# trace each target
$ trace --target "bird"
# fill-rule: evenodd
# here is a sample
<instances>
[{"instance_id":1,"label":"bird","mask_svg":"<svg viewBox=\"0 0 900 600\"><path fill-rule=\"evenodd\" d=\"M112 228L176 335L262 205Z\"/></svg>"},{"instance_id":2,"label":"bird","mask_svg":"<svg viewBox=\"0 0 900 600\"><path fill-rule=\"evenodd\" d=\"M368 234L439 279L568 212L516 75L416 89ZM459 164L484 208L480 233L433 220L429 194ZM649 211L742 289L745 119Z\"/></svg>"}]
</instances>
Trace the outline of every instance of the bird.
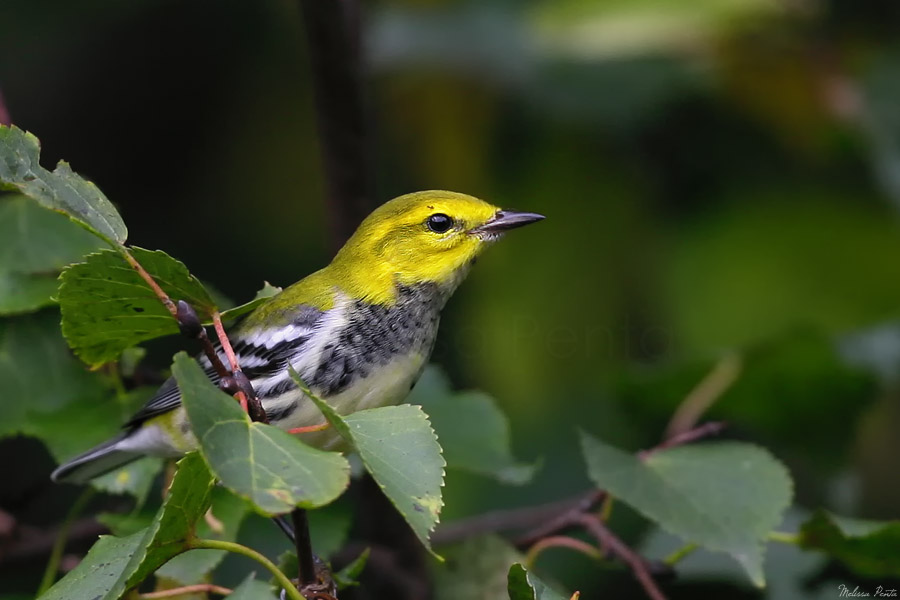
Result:
<instances>
[{"instance_id":1,"label":"bird","mask_svg":"<svg viewBox=\"0 0 900 600\"><path fill-rule=\"evenodd\" d=\"M340 415L402 402L421 375L433 349L442 309L469 271L478 254L508 231L545 219L538 213L504 210L473 196L454 192L433 190L406 194L384 203L365 218L328 266L305 277L261 304L227 333L241 367L256 392L270 424L289 431L322 422L322 414L289 375L289 365L301 377L309 392L328 402ZM121 434L60 465L50 476L54 482L84 483L144 456L177 457L198 448L174 378L168 378L145 405L125 423ZM303 434L304 441L324 450L340 446L340 437L332 430ZM219 383L219 375L205 356L198 359L212 383ZM226 365L221 346L216 348Z\"/></svg>"}]
</instances>

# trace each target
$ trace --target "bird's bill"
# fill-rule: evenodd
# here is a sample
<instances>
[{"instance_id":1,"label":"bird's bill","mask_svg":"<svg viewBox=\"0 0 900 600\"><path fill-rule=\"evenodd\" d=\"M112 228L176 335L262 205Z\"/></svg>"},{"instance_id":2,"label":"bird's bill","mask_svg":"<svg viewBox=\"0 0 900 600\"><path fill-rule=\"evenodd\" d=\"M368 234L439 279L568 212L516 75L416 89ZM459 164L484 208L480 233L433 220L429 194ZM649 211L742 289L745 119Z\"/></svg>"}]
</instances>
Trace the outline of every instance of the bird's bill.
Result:
<instances>
[{"instance_id":1,"label":"bird's bill","mask_svg":"<svg viewBox=\"0 0 900 600\"><path fill-rule=\"evenodd\" d=\"M544 219L544 215L528 212L522 212L507 210L501 210L483 224L470 230L469 233L479 235L497 235L509 230L524 226Z\"/></svg>"}]
</instances>

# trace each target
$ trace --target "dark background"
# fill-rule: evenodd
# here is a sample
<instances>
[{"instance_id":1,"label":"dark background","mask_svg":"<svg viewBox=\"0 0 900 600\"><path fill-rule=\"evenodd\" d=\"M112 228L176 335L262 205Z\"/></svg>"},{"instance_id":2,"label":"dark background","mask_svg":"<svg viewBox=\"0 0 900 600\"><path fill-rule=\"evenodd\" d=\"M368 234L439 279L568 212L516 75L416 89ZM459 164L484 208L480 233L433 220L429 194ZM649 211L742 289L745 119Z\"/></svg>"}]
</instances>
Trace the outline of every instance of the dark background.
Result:
<instances>
[{"instance_id":1,"label":"dark background","mask_svg":"<svg viewBox=\"0 0 900 600\"><path fill-rule=\"evenodd\" d=\"M721 356L737 352L744 365L739 380L708 413L729 422L731 436L764 444L789 465L796 481L797 511L822 506L852 517L896 518L900 512L898 366L900 362L900 103L900 4L892 1L810 0L531 0L367 2L364 14L365 95L377 191L372 205L419 188L468 192L505 207L542 212L547 222L509 236L486 254L447 308L435 357L458 387L489 391L510 416L517 455L544 463L535 482L520 489L450 472L443 519L566 497L588 486L576 441L579 427L629 450L654 444L675 407ZM332 251L302 16L294 2L268 0L92 1L4 0L0 4L0 86L14 123L40 137L46 167L63 157L118 204L134 245L165 250L185 262L197 276L237 302L249 299L264 280L286 286L329 261ZM776 548L769 563L770 590L755 592L725 560L699 555L669 589L673 597L833 598L844 575L801 553ZM19 439L0 444L6 473L0 499L26 510L37 524L59 517L32 504L53 491L36 484L53 465L38 443ZM600 573L587 561L558 550L539 563L586 597L642 597L622 578ZM623 509L619 527L636 544L662 542ZM42 565L17 568L15 589L27 589Z\"/></svg>"}]
</instances>

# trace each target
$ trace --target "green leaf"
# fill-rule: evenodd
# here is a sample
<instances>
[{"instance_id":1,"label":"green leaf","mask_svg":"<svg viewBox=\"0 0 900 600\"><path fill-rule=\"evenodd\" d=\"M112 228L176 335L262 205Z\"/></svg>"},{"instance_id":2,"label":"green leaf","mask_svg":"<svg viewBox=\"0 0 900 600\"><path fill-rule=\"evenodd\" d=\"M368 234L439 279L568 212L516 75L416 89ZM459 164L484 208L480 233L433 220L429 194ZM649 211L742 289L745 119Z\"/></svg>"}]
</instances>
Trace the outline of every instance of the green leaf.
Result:
<instances>
[{"instance_id":1,"label":"green leaf","mask_svg":"<svg viewBox=\"0 0 900 600\"><path fill-rule=\"evenodd\" d=\"M235 541L242 522L248 511L247 504L228 490L218 486L212 490L210 510L212 515L221 525L221 531L214 531L204 518L197 522L195 535L199 538L226 541ZM175 557L157 570L157 574L182 585L189 585L203 582L205 578L226 556L227 552L222 550L199 549L188 551Z\"/></svg>"},{"instance_id":2,"label":"green leaf","mask_svg":"<svg viewBox=\"0 0 900 600\"><path fill-rule=\"evenodd\" d=\"M93 367L115 359L126 349L140 342L162 336L178 333L179 329L176 321L134 269L130 267L119 253L109 250L104 250L87 256L85 262L72 265L63 271L58 295L62 316L62 331L69 344L80 358ZM208 319L215 306L200 282L190 274L184 264L163 252L132 248L131 253L160 286L174 301L185 300L194 307L201 319Z\"/></svg>"},{"instance_id":3,"label":"green leaf","mask_svg":"<svg viewBox=\"0 0 900 600\"><path fill-rule=\"evenodd\" d=\"M537 466L517 462L512 455L508 420L491 397L481 392L474 391L453 393L447 380L437 368L429 366L407 400L413 404L421 404L427 414L438 437L448 468L460 469L492 477L504 483L520 485L531 481Z\"/></svg>"},{"instance_id":4,"label":"green leaf","mask_svg":"<svg viewBox=\"0 0 900 600\"><path fill-rule=\"evenodd\" d=\"M163 465L162 459L151 457L144 457L114 471L92 480L91 485L97 489L112 494L128 494L135 497L137 509L141 506L146 499L156 477L162 469Z\"/></svg>"},{"instance_id":5,"label":"green leaf","mask_svg":"<svg viewBox=\"0 0 900 600\"><path fill-rule=\"evenodd\" d=\"M138 552L132 558L124 574L126 591L139 583L173 557L188 549L188 541L194 532L195 524L203 516L210 504L210 493L214 480L198 453L191 453L178 462L178 469L164 501L154 521L148 529Z\"/></svg>"},{"instance_id":6,"label":"green leaf","mask_svg":"<svg viewBox=\"0 0 900 600\"><path fill-rule=\"evenodd\" d=\"M857 574L867 577L900 577L900 521L877 522L840 519L834 517L823 510L819 510L806 522L800 528L800 546L805 549L822 551L831 557L840 561Z\"/></svg>"},{"instance_id":7,"label":"green leaf","mask_svg":"<svg viewBox=\"0 0 900 600\"><path fill-rule=\"evenodd\" d=\"M176 355L173 367L193 431L200 443L203 455L211 469L226 487L247 500L262 514L269 515L284 513L296 507L313 508L327 504L341 494L349 483L349 464L341 454L311 448L286 432L268 425L253 422L232 398L214 386L194 360L182 352Z\"/></svg>"},{"instance_id":8,"label":"green leaf","mask_svg":"<svg viewBox=\"0 0 900 600\"><path fill-rule=\"evenodd\" d=\"M264 287L258 291L253 300L244 304L232 308L223 312L221 316L224 321L233 320L250 312L270 298L281 292L282 288L272 285L268 282L264 282Z\"/></svg>"},{"instance_id":9,"label":"green leaf","mask_svg":"<svg viewBox=\"0 0 900 600\"><path fill-rule=\"evenodd\" d=\"M148 528L125 538L102 538L91 551L81 565L58 582L42 598L56 599L90 598L97 600L117 600L124 592L140 583L169 559L187 549L187 544L195 523L204 513L209 505L209 496L213 480L199 455L192 453L181 460L169 491L153 522Z\"/></svg>"},{"instance_id":10,"label":"green leaf","mask_svg":"<svg viewBox=\"0 0 900 600\"><path fill-rule=\"evenodd\" d=\"M333 575L334 579L338 586L339 591L348 587L354 587L359 585L358 580L367 563L370 553L370 548L366 547L358 557L345 567Z\"/></svg>"},{"instance_id":11,"label":"green leaf","mask_svg":"<svg viewBox=\"0 0 900 600\"><path fill-rule=\"evenodd\" d=\"M226 597L232 600L256 600L269 599L274 600L275 596L270 585L262 581L256 580L254 574L251 574L236 588Z\"/></svg>"},{"instance_id":12,"label":"green leaf","mask_svg":"<svg viewBox=\"0 0 900 600\"><path fill-rule=\"evenodd\" d=\"M56 275L61 268L97 248L101 243L97 238L62 215L41 207L29 198L16 194L0 196L0 303L0 316L25 313L53 304L58 282Z\"/></svg>"},{"instance_id":13,"label":"green leaf","mask_svg":"<svg viewBox=\"0 0 900 600\"><path fill-rule=\"evenodd\" d=\"M146 532L140 531L127 537L101 536L81 562L45 593L40 596L40 600L117 600L124 591L121 579L131 558L141 548Z\"/></svg>"},{"instance_id":14,"label":"green leaf","mask_svg":"<svg viewBox=\"0 0 900 600\"><path fill-rule=\"evenodd\" d=\"M57 290L58 280L56 275L41 275L0 271L0 315L14 315L32 312L41 308L54 304L52 297Z\"/></svg>"},{"instance_id":15,"label":"green leaf","mask_svg":"<svg viewBox=\"0 0 900 600\"><path fill-rule=\"evenodd\" d=\"M35 200L45 207L65 214L111 244L124 242L127 237L127 230L120 216L112 204L94 184L74 173L67 163L61 161L52 173L39 165L40 146L36 137L15 127L0 126L0 189L19 192Z\"/></svg>"},{"instance_id":16,"label":"green leaf","mask_svg":"<svg viewBox=\"0 0 900 600\"><path fill-rule=\"evenodd\" d=\"M3 383L3 393L0 397L0 436L21 433L38 436L47 443L55 457L69 456L105 439L117 431L120 424L120 410L100 374L90 372L71 355L59 331L57 316L53 310L11 319L0 319L0 379Z\"/></svg>"},{"instance_id":17,"label":"green leaf","mask_svg":"<svg viewBox=\"0 0 900 600\"><path fill-rule=\"evenodd\" d=\"M101 512L95 516L96 520L108 528L115 535L119 537L124 537L148 528L155 518L155 510L144 507L126 514L110 512Z\"/></svg>"},{"instance_id":18,"label":"green leaf","mask_svg":"<svg viewBox=\"0 0 900 600\"><path fill-rule=\"evenodd\" d=\"M32 274L37 273L47 274L56 272L87 254L98 249L102 243L96 237L61 214L44 208L25 196L12 194L0 197L0 241L0 271L9 271Z\"/></svg>"},{"instance_id":19,"label":"green leaf","mask_svg":"<svg viewBox=\"0 0 900 600\"><path fill-rule=\"evenodd\" d=\"M785 467L765 450L751 444L728 442L679 447L654 453L644 461L582 433L582 446L591 480L600 488L626 503L673 534L712 550L728 553L744 567L754 584L763 586L763 543L769 531L779 524L792 496L792 482Z\"/></svg>"},{"instance_id":20,"label":"green leaf","mask_svg":"<svg viewBox=\"0 0 900 600\"><path fill-rule=\"evenodd\" d=\"M483 535L469 538L462 542L442 549L446 562L432 565L434 581L435 600L508 600L507 572L513 564L522 560L522 555L507 541L495 535Z\"/></svg>"},{"instance_id":21,"label":"green leaf","mask_svg":"<svg viewBox=\"0 0 900 600\"><path fill-rule=\"evenodd\" d=\"M510 567L508 574L508 591L510 600L569 600L554 591L545 584L536 576L532 573L526 570L519 562Z\"/></svg>"},{"instance_id":22,"label":"green leaf","mask_svg":"<svg viewBox=\"0 0 900 600\"><path fill-rule=\"evenodd\" d=\"M422 543L430 550L429 535L437 523L443 502L441 496L445 463L435 434L425 414L419 406L408 405L392 406L364 410L342 417L324 401L312 394L296 373L291 369L291 375L297 383L317 405L327 420L343 438L354 446L365 467L411 527Z\"/></svg>"}]
</instances>

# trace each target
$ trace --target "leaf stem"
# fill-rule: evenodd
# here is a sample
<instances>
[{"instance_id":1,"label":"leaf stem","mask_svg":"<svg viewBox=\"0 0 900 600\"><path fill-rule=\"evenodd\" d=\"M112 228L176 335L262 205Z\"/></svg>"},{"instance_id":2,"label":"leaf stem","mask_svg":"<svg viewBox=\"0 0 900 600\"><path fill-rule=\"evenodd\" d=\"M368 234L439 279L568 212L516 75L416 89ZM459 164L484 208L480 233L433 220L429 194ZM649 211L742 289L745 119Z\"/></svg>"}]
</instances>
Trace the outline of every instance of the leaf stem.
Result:
<instances>
[{"instance_id":1,"label":"leaf stem","mask_svg":"<svg viewBox=\"0 0 900 600\"><path fill-rule=\"evenodd\" d=\"M772 531L767 534L767 539L770 541L793 545L799 545L801 541L800 535L796 533Z\"/></svg>"},{"instance_id":2,"label":"leaf stem","mask_svg":"<svg viewBox=\"0 0 900 600\"><path fill-rule=\"evenodd\" d=\"M94 489L88 486L75 501L65 518L60 528L52 548L36 597L39 597L51 587L55 581L56 577L68 537L69 531L75 519L83 510L94 494Z\"/></svg>"},{"instance_id":3,"label":"leaf stem","mask_svg":"<svg viewBox=\"0 0 900 600\"><path fill-rule=\"evenodd\" d=\"M688 543L673 552L663 559L663 561L666 565L673 566L691 554L700 547L695 543Z\"/></svg>"},{"instance_id":4,"label":"leaf stem","mask_svg":"<svg viewBox=\"0 0 900 600\"><path fill-rule=\"evenodd\" d=\"M134 257L124 245L121 245L121 250L125 259L129 264L150 287L160 301L176 320L178 320L178 312L175 304L166 293L153 278Z\"/></svg>"},{"instance_id":5,"label":"leaf stem","mask_svg":"<svg viewBox=\"0 0 900 600\"><path fill-rule=\"evenodd\" d=\"M195 538L188 543L192 549L210 549L223 550L242 555L258 562L268 569L273 574L278 584L286 591L286 596L292 600L304 600L298 589L290 580L275 564L262 554L251 548L237 543L220 540Z\"/></svg>"}]
</instances>

